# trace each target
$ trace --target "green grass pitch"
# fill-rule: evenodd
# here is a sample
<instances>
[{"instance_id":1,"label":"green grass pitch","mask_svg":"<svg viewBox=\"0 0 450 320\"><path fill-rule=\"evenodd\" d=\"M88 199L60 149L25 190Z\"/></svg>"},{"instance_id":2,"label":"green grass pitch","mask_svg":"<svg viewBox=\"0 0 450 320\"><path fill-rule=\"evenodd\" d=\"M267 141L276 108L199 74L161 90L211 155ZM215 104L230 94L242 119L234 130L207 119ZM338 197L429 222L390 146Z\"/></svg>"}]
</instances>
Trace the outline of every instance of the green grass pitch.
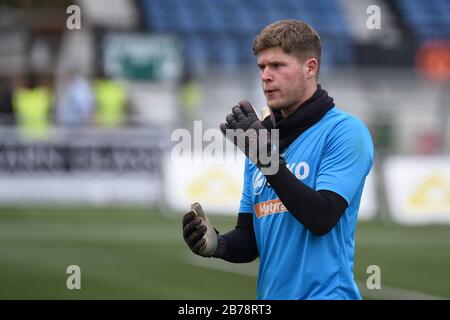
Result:
<instances>
[{"instance_id":1,"label":"green grass pitch","mask_svg":"<svg viewBox=\"0 0 450 320\"><path fill-rule=\"evenodd\" d=\"M32 208L12 209L2 208L0 214L0 299L255 299L256 280L255 273L257 263L236 265L211 259L196 258L185 245L181 233L181 215L172 214L164 216L151 209L115 209L64 208L40 209ZM356 235L355 274L360 286L364 287L368 276L366 270L369 265L378 265L381 269L381 290L361 289L365 298L413 298L415 292L450 299L450 226L434 226L408 227L376 222L359 222ZM67 290L66 281L69 276L65 270L70 265L78 265L81 269L81 290ZM212 220L219 230L226 231L234 226L235 218L212 216Z\"/></svg>"}]
</instances>

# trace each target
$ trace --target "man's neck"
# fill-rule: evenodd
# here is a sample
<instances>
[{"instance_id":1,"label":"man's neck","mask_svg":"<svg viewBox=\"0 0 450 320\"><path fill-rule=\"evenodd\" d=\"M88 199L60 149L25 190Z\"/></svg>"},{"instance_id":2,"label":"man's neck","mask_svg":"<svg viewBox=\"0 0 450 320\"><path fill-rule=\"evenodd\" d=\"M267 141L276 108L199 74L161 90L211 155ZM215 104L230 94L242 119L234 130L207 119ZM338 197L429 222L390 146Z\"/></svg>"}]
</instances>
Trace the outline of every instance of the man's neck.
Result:
<instances>
[{"instance_id":1,"label":"man's neck","mask_svg":"<svg viewBox=\"0 0 450 320\"><path fill-rule=\"evenodd\" d=\"M294 105L288 108L281 109L281 114L284 119L293 113L306 101L310 98L311 98L317 89L317 83L306 88L302 98L299 103L297 103Z\"/></svg>"}]
</instances>

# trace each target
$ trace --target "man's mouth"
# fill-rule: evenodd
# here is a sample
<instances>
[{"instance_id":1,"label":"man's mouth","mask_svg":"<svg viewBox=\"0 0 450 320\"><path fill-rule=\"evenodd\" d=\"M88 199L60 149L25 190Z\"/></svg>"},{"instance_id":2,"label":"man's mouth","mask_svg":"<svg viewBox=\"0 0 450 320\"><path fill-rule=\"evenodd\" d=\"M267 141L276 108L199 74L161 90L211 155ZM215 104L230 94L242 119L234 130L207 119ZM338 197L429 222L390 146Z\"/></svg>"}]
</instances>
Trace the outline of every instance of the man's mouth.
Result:
<instances>
[{"instance_id":1,"label":"man's mouth","mask_svg":"<svg viewBox=\"0 0 450 320\"><path fill-rule=\"evenodd\" d=\"M266 95L270 95L277 91L276 89L265 89L264 92Z\"/></svg>"}]
</instances>

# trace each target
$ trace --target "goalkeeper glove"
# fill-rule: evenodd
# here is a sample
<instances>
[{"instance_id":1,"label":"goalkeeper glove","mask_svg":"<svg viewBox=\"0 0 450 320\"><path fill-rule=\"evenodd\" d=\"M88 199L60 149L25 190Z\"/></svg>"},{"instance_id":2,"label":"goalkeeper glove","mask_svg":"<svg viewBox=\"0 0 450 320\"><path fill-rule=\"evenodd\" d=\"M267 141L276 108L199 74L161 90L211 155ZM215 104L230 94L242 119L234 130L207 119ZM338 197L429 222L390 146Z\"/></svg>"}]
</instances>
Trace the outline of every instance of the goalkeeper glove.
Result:
<instances>
[{"instance_id":1,"label":"goalkeeper glove","mask_svg":"<svg viewBox=\"0 0 450 320\"><path fill-rule=\"evenodd\" d=\"M183 229L183 236L190 249L196 254L201 256L208 257L213 256L217 249L218 245L218 233L212 225L199 203L195 203L191 205L191 210L185 214L182 221Z\"/></svg>"}]
</instances>

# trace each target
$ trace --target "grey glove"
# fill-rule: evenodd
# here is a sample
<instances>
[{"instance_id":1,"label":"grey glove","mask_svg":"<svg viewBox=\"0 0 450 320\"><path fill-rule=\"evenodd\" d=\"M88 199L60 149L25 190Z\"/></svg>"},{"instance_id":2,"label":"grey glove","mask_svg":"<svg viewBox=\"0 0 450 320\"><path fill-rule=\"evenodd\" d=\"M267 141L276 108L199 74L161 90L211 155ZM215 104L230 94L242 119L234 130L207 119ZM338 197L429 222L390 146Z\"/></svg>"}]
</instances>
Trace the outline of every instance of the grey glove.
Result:
<instances>
[{"instance_id":1,"label":"grey glove","mask_svg":"<svg viewBox=\"0 0 450 320\"><path fill-rule=\"evenodd\" d=\"M201 256L208 257L213 256L217 249L218 245L218 233L214 228L199 203L195 203L191 205L191 210L184 215L182 220L183 230L183 236L190 249L196 254Z\"/></svg>"}]
</instances>

